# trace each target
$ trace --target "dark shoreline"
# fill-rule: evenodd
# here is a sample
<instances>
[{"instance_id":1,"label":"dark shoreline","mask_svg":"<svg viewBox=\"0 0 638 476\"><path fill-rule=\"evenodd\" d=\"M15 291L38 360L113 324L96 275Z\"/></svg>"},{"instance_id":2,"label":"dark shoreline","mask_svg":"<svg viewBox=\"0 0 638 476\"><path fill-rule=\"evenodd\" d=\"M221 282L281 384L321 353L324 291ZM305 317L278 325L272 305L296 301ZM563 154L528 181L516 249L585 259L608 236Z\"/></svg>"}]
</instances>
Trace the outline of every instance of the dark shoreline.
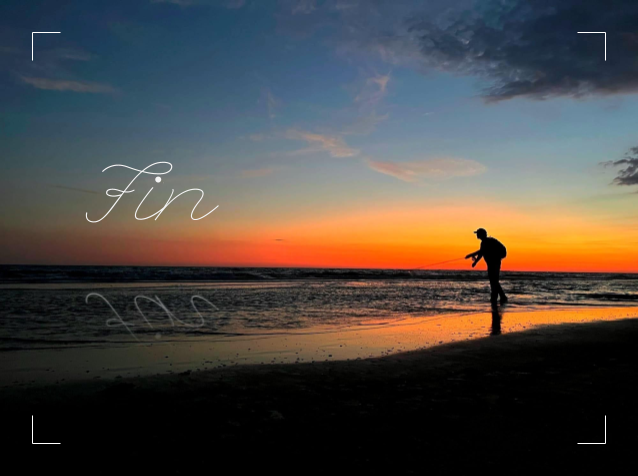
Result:
<instances>
[{"instance_id":1,"label":"dark shoreline","mask_svg":"<svg viewBox=\"0 0 638 476\"><path fill-rule=\"evenodd\" d=\"M574 472L574 464L596 458L594 449L610 446L577 446L578 442L603 441L603 419L607 415L609 439L617 457L633 453L617 453L619 449L635 447L638 412L634 404L638 393L638 318L619 321L555 326L458 343L379 358L351 361L234 367L182 374L26 388L4 388L0 399L5 415L5 434L23 433L24 419L37 414L40 441L62 441L66 448L77 446L90 451L115 444L122 448L153 448L153 457L145 463L164 472L189 474L191 470L225 459L264 470L268 464L288 465L300 459L328 469L384 470L400 474L465 474L480 464L495 468L510 463L511 474L521 474L531 467Z\"/></svg>"},{"instance_id":2,"label":"dark shoreline","mask_svg":"<svg viewBox=\"0 0 638 476\"><path fill-rule=\"evenodd\" d=\"M207 266L162 266L60 265L0 265L0 284L51 284L142 283L165 282L179 283L232 282L266 282L320 280L434 280L452 278L458 281L477 281L485 279L484 269L409 269L341 268L257 267ZM638 273L589 272L517 271L504 269L502 273L503 279L530 280L538 279L539 275L550 276L554 279L572 279L577 276L634 280L638 278Z\"/></svg>"}]
</instances>

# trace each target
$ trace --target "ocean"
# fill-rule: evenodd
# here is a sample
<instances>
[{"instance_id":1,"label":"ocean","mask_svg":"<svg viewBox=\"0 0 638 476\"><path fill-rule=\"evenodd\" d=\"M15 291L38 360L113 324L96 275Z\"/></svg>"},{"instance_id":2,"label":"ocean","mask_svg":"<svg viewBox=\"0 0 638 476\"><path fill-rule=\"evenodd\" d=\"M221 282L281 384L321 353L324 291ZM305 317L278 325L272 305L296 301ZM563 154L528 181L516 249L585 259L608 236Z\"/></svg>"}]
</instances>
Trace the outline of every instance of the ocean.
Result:
<instances>
[{"instance_id":1,"label":"ocean","mask_svg":"<svg viewBox=\"0 0 638 476\"><path fill-rule=\"evenodd\" d=\"M489 287L485 271L390 270L354 269L73 266L0 266L0 350L50 349L98 345L124 345L137 342L183 342L193 338L267 335L298 331L334 330L343 327L381 325L418 318L489 311ZM628 274L509 272L503 271L502 284L510 299L508 310L515 311L572 307L635 306L638 302L638 274Z\"/></svg>"}]
</instances>

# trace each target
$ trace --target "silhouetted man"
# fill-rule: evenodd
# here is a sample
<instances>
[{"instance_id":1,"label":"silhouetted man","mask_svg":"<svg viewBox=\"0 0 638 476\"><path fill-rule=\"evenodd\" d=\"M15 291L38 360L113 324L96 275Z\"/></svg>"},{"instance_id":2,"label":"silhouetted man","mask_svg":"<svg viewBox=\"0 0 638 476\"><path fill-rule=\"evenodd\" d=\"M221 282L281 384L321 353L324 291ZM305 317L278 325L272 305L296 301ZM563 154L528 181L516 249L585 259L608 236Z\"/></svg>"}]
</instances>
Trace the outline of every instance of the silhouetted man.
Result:
<instances>
[{"instance_id":1,"label":"silhouetted man","mask_svg":"<svg viewBox=\"0 0 638 476\"><path fill-rule=\"evenodd\" d=\"M464 259L473 258L472 268L475 267L482 257L486 262L491 290L491 303L495 306L500 295L501 304L505 304L508 300L499 282L501 265L501 261L506 257L506 247L496 239L492 237L488 237L486 229L480 228L474 232L481 241L481 245L478 251L468 254Z\"/></svg>"}]
</instances>

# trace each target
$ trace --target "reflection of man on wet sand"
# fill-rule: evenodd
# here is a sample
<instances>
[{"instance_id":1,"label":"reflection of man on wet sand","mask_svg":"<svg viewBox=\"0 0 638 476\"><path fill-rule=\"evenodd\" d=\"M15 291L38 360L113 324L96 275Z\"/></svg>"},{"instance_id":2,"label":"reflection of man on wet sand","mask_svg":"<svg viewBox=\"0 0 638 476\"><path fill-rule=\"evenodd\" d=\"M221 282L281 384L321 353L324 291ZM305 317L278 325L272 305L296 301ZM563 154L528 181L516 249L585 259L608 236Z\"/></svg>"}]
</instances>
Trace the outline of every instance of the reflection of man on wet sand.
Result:
<instances>
[{"instance_id":1,"label":"reflection of man on wet sand","mask_svg":"<svg viewBox=\"0 0 638 476\"><path fill-rule=\"evenodd\" d=\"M501 308L497 306L492 306L492 325L490 331L490 336L496 336L501 334L501 325L502 317L503 313Z\"/></svg>"},{"instance_id":2,"label":"reflection of man on wet sand","mask_svg":"<svg viewBox=\"0 0 638 476\"><path fill-rule=\"evenodd\" d=\"M499 295L501 304L505 304L508 300L499 282L500 276L501 262L506 256L506 247L496 239L492 237L488 237L486 229L480 228L474 232L481 241L481 245L478 251L466 255L465 259L473 258L472 267L475 267L482 257L485 261L488 269L488 274L491 290L491 303L496 306Z\"/></svg>"}]
</instances>

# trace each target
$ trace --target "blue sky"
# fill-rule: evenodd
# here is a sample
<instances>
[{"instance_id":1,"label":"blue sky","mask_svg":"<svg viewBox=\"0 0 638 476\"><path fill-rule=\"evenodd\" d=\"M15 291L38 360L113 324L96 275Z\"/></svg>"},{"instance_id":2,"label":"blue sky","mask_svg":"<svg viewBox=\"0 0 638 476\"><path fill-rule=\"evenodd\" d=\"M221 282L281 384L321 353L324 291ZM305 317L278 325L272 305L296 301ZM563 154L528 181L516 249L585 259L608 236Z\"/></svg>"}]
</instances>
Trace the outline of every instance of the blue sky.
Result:
<instances>
[{"instance_id":1,"label":"blue sky","mask_svg":"<svg viewBox=\"0 0 638 476\"><path fill-rule=\"evenodd\" d=\"M565 206L581 214L626 220L632 214L634 187L611 185L618 170L600 163L619 160L636 144L634 84L619 63L635 51L625 29L622 37L609 36L609 61L602 62L602 38L577 38L572 24L595 28L597 2L565 2L561 11L536 11L524 1L399 2L344 0L311 1L196 0L140 1L4 2L0 15L0 127L4 226L10 230L80 230L77 218L87 206L104 207L104 190L113 185L113 176L100 171L115 162L142 168L156 161L170 161L174 167L169 183L178 188L202 186L213 204L219 204L218 224L256 217L293 220L312 211L322 213L431 200L469 201L478 198L521 208ZM522 25L543 26L553 18L557 26L542 30L538 40L541 55L515 35ZM55 35L37 35L31 62L31 31L61 31ZM630 2L618 2L629 18L637 12ZM563 43L569 51L552 54Z\"/></svg>"}]
</instances>

